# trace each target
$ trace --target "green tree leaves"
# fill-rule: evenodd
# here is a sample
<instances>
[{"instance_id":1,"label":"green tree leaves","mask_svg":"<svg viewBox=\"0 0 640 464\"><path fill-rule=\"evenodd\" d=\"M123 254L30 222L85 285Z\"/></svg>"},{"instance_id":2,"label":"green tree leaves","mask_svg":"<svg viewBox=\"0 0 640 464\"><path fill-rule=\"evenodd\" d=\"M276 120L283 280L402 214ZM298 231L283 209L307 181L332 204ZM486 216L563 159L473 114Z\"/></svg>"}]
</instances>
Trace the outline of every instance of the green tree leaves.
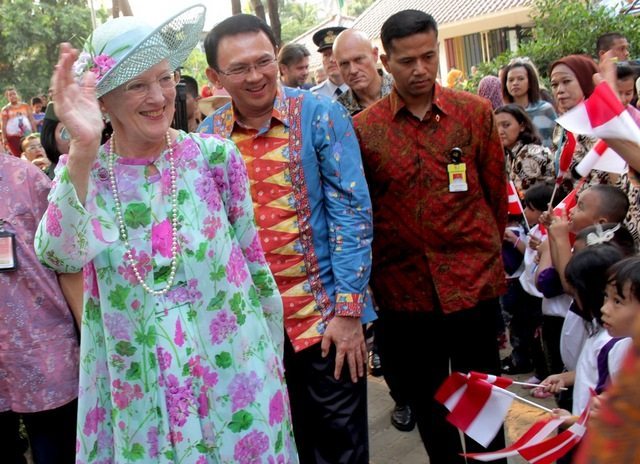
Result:
<instances>
[{"instance_id":1,"label":"green tree leaves","mask_svg":"<svg viewBox=\"0 0 640 464\"><path fill-rule=\"evenodd\" d=\"M469 80L469 90L476 88L480 79L489 74L497 75L500 68L508 63L513 56L525 56L530 58L537 67L544 82L547 78L549 65L554 61L564 56L572 54L587 54L596 57L596 41L599 36L608 32L618 32L627 37L631 47L631 57L637 57L640 52L640 29L637 16L625 15L605 6L600 3L581 0L535 0L533 16L534 25L528 37L523 40L516 53L508 51L498 56L492 61L478 65L479 72Z\"/></svg>"},{"instance_id":2,"label":"green tree leaves","mask_svg":"<svg viewBox=\"0 0 640 464\"><path fill-rule=\"evenodd\" d=\"M319 22L318 13L316 6L306 2L287 0L283 0L280 5L281 35L282 44L289 42L303 33L312 28Z\"/></svg>"},{"instance_id":3,"label":"green tree leaves","mask_svg":"<svg viewBox=\"0 0 640 464\"><path fill-rule=\"evenodd\" d=\"M77 48L81 47L85 38L89 36L92 29L90 11L85 0L51 0L36 2L32 0L0 1L0 75L0 81L7 85L15 85L25 101L32 96L47 93L52 72L58 56L57 49L60 42L70 42Z\"/></svg>"},{"instance_id":4,"label":"green tree leaves","mask_svg":"<svg viewBox=\"0 0 640 464\"><path fill-rule=\"evenodd\" d=\"M637 56L640 48L640 28L638 24L638 18L621 14L596 2L586 2L582 0L537 0L535 4L535 12L533 18L535 25L531 32L531 38L522 44L518 55L530 57L545 77L550 64L557 59L570 54L580 53L596 56L596 41L599 36L608 32L618 32L627 37L631 46L631 57Z\"/></svg>"}]
</instances>

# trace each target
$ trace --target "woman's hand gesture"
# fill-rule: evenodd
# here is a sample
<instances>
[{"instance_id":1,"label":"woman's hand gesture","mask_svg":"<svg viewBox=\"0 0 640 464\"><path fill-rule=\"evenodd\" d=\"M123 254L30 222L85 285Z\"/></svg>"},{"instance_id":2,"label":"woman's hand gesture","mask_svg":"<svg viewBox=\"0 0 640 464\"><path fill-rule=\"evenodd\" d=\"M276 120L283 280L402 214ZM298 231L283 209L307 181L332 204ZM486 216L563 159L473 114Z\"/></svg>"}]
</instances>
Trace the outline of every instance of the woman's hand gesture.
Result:
<instances>
[{"instance_id":1,"label":"woman's hand gesture","mask_svg":"<svg viewBox=\"0 0 640 464\"><path fill-rule=\"evenodd\" d=\"M99 146L104 125L100 108L96 95L95 82L95 76L92 72L88 72L83 76L81 84L77 82L72 68L78 54L77 50L73 49L69 43L62 43L60 47L59 56L52 79L52 86L55 111L58 118L68 131L71 137L71 144L84 148L95 148ZM96 150L79 150L77 154L83 154L95 156Z\"/></svg>"}]
</instances>

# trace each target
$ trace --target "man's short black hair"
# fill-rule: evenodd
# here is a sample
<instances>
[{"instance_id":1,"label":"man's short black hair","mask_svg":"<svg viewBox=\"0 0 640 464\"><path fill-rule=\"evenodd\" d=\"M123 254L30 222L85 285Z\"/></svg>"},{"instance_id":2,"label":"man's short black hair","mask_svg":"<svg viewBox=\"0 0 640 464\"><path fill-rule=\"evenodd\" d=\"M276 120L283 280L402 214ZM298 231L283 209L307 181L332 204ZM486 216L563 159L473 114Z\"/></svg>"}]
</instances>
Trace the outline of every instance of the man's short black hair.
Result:
<instances>
[{"instance_id":1,"label":"man's short black hair","mask_svg":"<svg viewBox=\"0 0 640 464\"><path fill-rule=\"evenodd\" d=\"M390 56L392 47L392 40L399 39L420 33L427 33L434 30L437 38L438 32L436 20L431 15L419 10L408 9L399 12L389 17L382 26L381 31L381 41L386 54Z\"/></svg>"},{"instance_id":2,"label":"man's short black hair","mask_svg":"<svg viewBox=\"0 0 640 464\"><path fill-rule=\"evenodd\" d=\"M183 75L181 76L181 80L185 85L186 91L187 93L192 95L194 97L192 98L197 98L199 94L198 91L198 84L195 78L192 77L187 75Z\"/></svg>"},{"instance_id":3,"label":"man's short black hair","mask_svg":"<svg viewBox=\"0 0 640 464\"><path fill-rule=\"evenodd\" d=\"M626 39L625 36L617 32L611 32L602 35L598 37L596 45L596 50L598 54L601 52L605 52L611 49L615 40L622 39Z\"/></svg>"},{"instance_id":4,"label":"man's short black hair","mask_svg":"<svg viewBox=\"0 0 640 464\"><path fill-rule=\"evenodd\" d=\"M255 33L264 32L275 49L277 49L277 43L276 38L272 30L266 23L256 16L245 14L240 14L229 17L218 24L207 34L204 43L204 47L208 65L219 72L218 63L218 47L221 40L226 37L244 33L255 32Z\"/></svg>"},{"instance_id":5,"label":"man's short black hair","mask_svg":"<svg viewBox=\"0 0 640 464\"><path fill-rule=\"evenodd\" d=\"M304 45L295 43L289 43L282 47L278 55L278 64L288 66L296 64L306 57L310 56L310 52L308 50Z\"/></svg>"},{"instance_id":6,"label":"man's short black hair","mask_svg":"<svg viewBox=\"0 0 640 464\"><path fill-rule=\"evenodd\" d=\"M42 99L39 97L32 97L31 101L31 105L40 104L42 105L43 103Z\"/></svg>"}]
</instances>

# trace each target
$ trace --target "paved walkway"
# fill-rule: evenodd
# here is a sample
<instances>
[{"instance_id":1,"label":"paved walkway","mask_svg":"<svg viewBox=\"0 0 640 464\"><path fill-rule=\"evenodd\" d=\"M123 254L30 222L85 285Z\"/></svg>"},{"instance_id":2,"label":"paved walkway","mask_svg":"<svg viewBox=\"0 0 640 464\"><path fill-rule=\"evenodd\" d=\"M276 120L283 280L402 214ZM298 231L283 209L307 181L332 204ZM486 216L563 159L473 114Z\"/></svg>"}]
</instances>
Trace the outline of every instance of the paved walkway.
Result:
<instances>
[{"instance_id":1,"label":"paved walkway","mask_svg":"<svg viewBox=\"0 0 640 464\"><path fill-rule=\"evenodd\" d=\"M388 393L388 389L382 378L368 376L368 383L370 459L370 464L427 464L429 460L416 428L411 432L399 432L390 423L390 413L393 407L393 402ZM507 442L510 443L521 436L534 422L546 414L541 410L515 400L506 419L506 428ZM528 397L529 391L517 386L509 389L520 396ZM552 399L546 400L534 400L538 403L550 408L555 407ZM521 464L527 462L520 458L509 460L509 464ZM528 375L517 376L518 380L524 380ZM480 461L468 461L472 464Z\"/></svg>"}]
</instances>

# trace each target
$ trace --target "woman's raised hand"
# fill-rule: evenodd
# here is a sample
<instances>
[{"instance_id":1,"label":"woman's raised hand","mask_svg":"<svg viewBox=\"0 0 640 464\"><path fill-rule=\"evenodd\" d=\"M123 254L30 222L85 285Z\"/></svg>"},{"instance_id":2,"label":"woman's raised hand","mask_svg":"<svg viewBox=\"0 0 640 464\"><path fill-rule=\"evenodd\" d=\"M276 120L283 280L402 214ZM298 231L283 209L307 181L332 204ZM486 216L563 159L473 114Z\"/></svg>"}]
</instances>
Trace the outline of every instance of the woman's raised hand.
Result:
<instances>
[{"instance_id":1,"label":"woman's raised hand","mask_svg":"<svg viewBox=\"0 0 640 464\"><path fill-rule=\"evenodd\" d=\"M72 68L78 54L77 50L73 49L69 43L62 43L60 47L59 56L52 79L52 85L54 106L57 117L71 135L71 145L80 148L95 148L99 146L102 132L104 125L100 108L96 95L95 82L95 76L92 72L88 72L83 76L81 84L77 82ZM87 153L87 156L95 156L95 150L71 150L80 153Z\"/></svg>"}]
</instances>

